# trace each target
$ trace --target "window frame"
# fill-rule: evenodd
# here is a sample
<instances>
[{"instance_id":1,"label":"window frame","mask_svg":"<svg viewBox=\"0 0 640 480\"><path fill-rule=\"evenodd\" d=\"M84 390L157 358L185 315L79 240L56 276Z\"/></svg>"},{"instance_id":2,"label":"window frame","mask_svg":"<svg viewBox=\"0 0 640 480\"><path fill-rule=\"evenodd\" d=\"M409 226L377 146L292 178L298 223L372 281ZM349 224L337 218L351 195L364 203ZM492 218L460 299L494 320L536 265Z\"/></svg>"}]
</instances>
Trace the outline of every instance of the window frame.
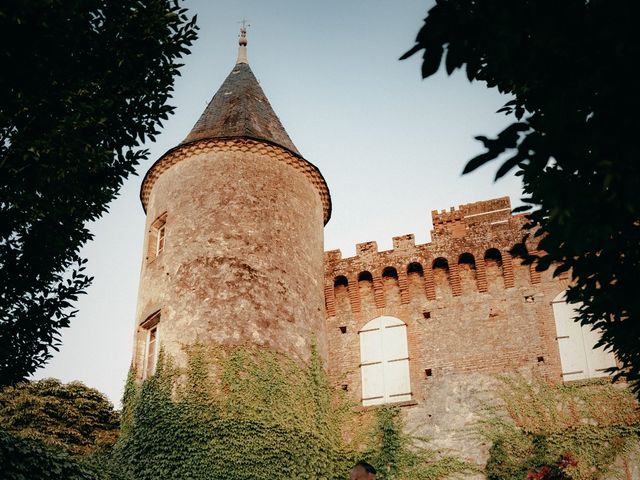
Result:
<instances>
[{"instance_id":1,"label":"window frame","mask_svg":"<svg viewBox=\"0 0 640 480\"><path fill-rule=\"evenodd\" d=\"M157 366L159 352L160 330L159 326L161 318L161 311L159 310L151 315L144 321L140 324L140 330L144 335L143 339L144 343L142 351L142 378L145 379L155 374ZM150 350L153 346L153 350L151 353ZM152 343L152 334L154 335Z\"/></svg>"},{"instance_id":2,"label":"window frame","mask_svg":"<svg viewBox=\"0 0 640 480\"><path fill-rule=\"evenodd\" d=\"M613 352L605 350L603 346L594 348L601 333L597 330L592 330L590 325L582 325L575 321L580 303L570 304L566 302L566 292L561 292L551 301L552 315L554 322L556 343L558 350L560 365L561 376L564 382L579 381L606 377L611 376L607 369L615 366L617 361ZM579 370L567 368L576 364ZM598 365L606 362L607 366Z\"/></svg>"},{"instance_id":3,"label":"window frame","mask_svg":"<svg viewBox=\"0 0 640 480\"><path fill-rule=\"evenodd\" d=\"M155 219L151 224L148 234L147 257L147 261L150 263L160 256L164 252L166 245L166 236L167 212L164 212Z\"/></svg>"},{"instance_id":4,"label":"window frame","mask_svg":"<svg viewBox=\"0 0 640 480\"><path fill-rule=\"evenodd\" d=\"M412 389L408 334L406 323L399 318L388 315L382 315L370 320L359 331L361 391L361 402L364 407L386 404L401 403L413 401L414 397ZM401 338L401 342L397 344L398 337L394 338L398 352L397 358L391 354L388 347L394 344L384 342L394 341L393 336L384 334L390 329L402 328L404 334ZM375 385L371 380L372 376L381 381L380 390L381 395L370 396L372 389L375 393ZM402 375L398 378L396 368L397 362L403 362L400 368ZM380 335L380 338L372 337L365 343L364 334ZM385 377L391 372L393 372L395 382ZM370 369L375 365L379 365L379 370L377 374ZM396 390L390 388L395 385L405 386ZM372 346L379 342L376 350L371 350ZM367 397L365 392L369 392Z\"/></svg>"}]
</instances>

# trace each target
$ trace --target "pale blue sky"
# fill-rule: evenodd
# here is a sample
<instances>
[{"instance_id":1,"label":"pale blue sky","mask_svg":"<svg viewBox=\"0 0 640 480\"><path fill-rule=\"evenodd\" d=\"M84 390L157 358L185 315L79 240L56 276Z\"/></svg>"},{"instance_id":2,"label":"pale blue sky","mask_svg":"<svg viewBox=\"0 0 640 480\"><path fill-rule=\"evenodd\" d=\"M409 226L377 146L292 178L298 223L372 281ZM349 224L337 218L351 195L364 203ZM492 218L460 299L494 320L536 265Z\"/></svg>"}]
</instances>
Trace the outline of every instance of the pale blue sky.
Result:
<instances>
[{"instance_id":1,"label":"pale blue sky","mask_svg":"<svg viewBox=\"0 0 640 480\"><path fill-rule=\"evenodd\" d=\"M141 178L153 161L185 137L236 61L239 19L249 19L248 46L249 64L298 150L321 170L331 191L334 215L325 229L325 250L340 248L345 256L354 255L355 243L376 240L380 250L391 248L391 237L414 232L418 244L429 241L430 211L509 194L515 204L520 194L520 182L512 176L493 184L494 163L462 178L460 174L467 160L483 150L473 136L496 134L509 120L495 113L507 100L481 84L470 84L461 71L448 78L444 72L422 81L419 56L400 63L397 58L410 48L432 1L399 0L285 1L213 1L195 0L185 3L197 15L201 34L178 79L172 104L178 107L154 145L150 143L151 160L138 168L139 176L129 179L107 215L91 227L96 239L83 250L95 283L78 303L79 313L71 327L63 332L63 346L48 366L37 373L36 378L51 376L67 381L77 379L106 393L117 406L131 359L136 298L142 254L144 216L138 197Z\"/></svg>"}]
</instances>

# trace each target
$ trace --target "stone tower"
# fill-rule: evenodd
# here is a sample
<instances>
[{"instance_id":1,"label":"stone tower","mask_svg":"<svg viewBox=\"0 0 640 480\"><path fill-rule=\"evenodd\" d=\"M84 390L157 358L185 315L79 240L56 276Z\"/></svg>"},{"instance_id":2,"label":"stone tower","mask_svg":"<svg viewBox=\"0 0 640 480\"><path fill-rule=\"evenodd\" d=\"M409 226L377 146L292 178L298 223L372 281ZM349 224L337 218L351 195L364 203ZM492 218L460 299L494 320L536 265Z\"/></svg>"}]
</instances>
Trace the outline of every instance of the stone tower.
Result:
<instances>
[{"instance_id":1,"label":"stone tower","mask_svg":"<svg viewBox=\"0 0 640 480\"><path fill-rule=\"evenodd\" d=\"M141 187L141 201L146 214L146 237L137 308L134 362L140 379L153 373L160 346L180 364L186 361L182 346L198 342L214 345L260 345L300 360L308 359L314 341L325 360L327 351L324 321L323 266L323 226L330 219L331 205L329 191L320 171L301 155L282 126L249 66L246 53L246 30L241 28L237 63L184 141L163 155L147 172Z\"/></svg>"}]
</instances>

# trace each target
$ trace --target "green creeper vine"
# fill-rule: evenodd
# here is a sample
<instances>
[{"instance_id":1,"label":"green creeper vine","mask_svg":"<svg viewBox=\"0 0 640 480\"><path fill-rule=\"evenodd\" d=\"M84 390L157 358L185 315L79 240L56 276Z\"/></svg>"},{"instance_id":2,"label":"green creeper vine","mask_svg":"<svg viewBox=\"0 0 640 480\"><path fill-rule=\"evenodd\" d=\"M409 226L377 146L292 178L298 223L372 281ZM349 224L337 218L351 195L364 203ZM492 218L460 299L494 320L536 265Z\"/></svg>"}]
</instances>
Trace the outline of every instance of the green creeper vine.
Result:
<instances>
[{"instance_id":1,"label":"green creeper vine","mask_svg":"<svg viewBox=\"0 0 640 480\"><path fill-rule=\"evenodd\" d=\"M376 416L371 437L372 443L367 454L372 464L376 465L378 473L377 478L381 480L434 480L460 473L472 473L477 471L477 467L452 456L439 456L432 450L425 447L426 439L415 438L403 432L403 425L398 407L383 407L376 410Z\"/></svg>"},{"instance_id":2,"label":"green creeper vine","mask_svg":"<svg viewBox=\"0 0 640 480\"><path fill-rule=\"evenodd\" d=\"M340 390L335 390L329 383L319 356L314 351L308 365L300 365L284 356L265 349L253 347L215 348L196 345L187 348L187 366L179 369L161 352L156 374L139 385L134 382L134 373L130 374L123 401L122 432L112 460L119 477L140 480L163 478L182 479L265 479L345 479L356 459L367 458L381 466L381 480L436 479L469 469L468 465L451 457L440 458L402 433L402 423L397 409L381 409L376 412L355 410Z\"/></svg>"},{"instance_id":3,"label":"green creeper vine","mask_svg":"<svg viewBox=\"0 0 640 480\"><path fill-rule=\"evenodd\" d=\"M565 385L549 383L539 377L534 377L531 382L520 376L501 377L502 385L499 395L503 401L508 417L495 414L484 423L481 432L493 442L486 468L487 475L490 480L525 478L545 467L561 464L564 475L575 480L604 478L608 475L618 475L624 479L626 467L637 458L640 432L640 412L635 398L628 390L604 381L594 381Z\"/></svg>"}]
</instances>

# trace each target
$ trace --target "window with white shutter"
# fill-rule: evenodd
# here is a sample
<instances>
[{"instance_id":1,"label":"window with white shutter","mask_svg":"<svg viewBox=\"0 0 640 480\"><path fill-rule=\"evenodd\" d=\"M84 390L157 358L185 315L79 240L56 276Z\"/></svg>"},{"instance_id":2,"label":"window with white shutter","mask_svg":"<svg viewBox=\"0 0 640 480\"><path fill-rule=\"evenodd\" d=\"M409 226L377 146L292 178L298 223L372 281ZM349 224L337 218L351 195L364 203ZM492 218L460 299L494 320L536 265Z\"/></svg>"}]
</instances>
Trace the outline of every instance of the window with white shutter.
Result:
<instances>
[{"instance_id":1,"label":"window with white shutter","mask_svg":"<svg viewBox=\"0 0 640 480\"><path fill-rule=\"evenodd\" d=\"M166 236L166 229L167 213L165 212L157 218L151 225L149 232L147 250L147 261L151 262L162 254L165 248Z\"/></svg>"},{"instance_id":2,"label":"window with white shutter","mask_svg":"<svg viewBox=\"0 0 640 480\"><path fill-rule=\"evenodd\" d=\"M360 341L362 388L362 402L364 406L411 400L411 395L406 325L398 318L387 316L381 316L370 321L359 331Z\"/></svg>"},{"instance_id":3,"label":"window with white shutter","mask_svg":"<svg viewBox=\"0 0 640 480\"><path fill-rule=\"evenodd\" d=\"M556 297L552 303L556 327L558 345L561 359L562 373L564 381L584 379L607 376L606 369L615 365L615 357L611 352L605 351L602 347L594 348L595 344L599 341L601 335L598 330L591 330L591 326L581 326L579 322L573 321L577 316L577 310L580 305L566 303L564 291Z\"/></svg>"},{"instance_id":4,"label":"window with white shutter","mask_svg":"<svg viewBox=\"0 0 640 480\"><path fill-rule=\"evenodd\" d=\"M158 311L152 315L140 325L140 330L143 337L143 363L142 368L143 378L147 378L151 376L155 373L157 363L159 347L158 343L159 339L158 336L159 332L160 312Z\"/></svg>"}]
</instances>

